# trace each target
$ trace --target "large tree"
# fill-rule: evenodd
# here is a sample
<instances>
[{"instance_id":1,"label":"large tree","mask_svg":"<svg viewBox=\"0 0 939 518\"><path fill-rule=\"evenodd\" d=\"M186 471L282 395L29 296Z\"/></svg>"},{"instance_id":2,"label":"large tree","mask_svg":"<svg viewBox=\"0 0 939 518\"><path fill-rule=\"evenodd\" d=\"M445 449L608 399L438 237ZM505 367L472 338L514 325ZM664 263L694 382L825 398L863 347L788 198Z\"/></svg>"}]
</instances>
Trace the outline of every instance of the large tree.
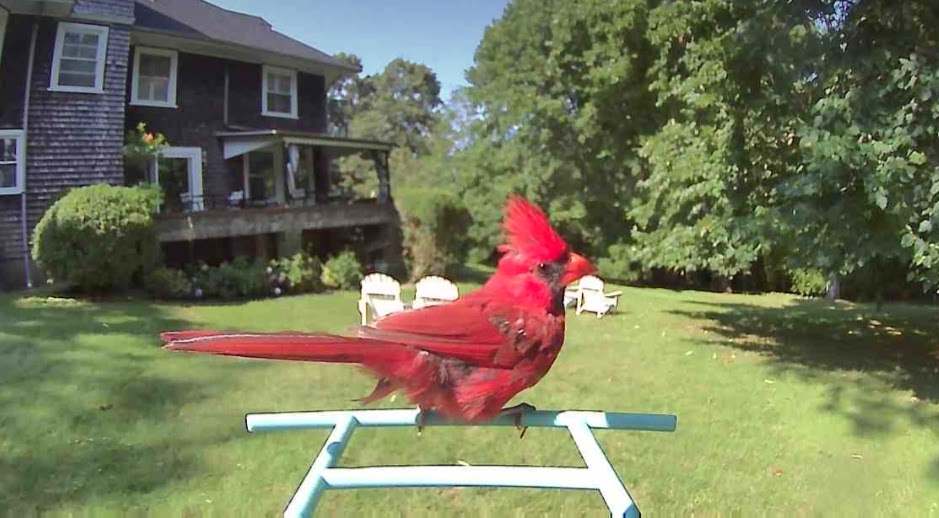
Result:
<instances>
[{"instance_id":1,"label":"large tree","mask_svg":"<svg viewBox=\"0 0 939 518\"><path fill-rule=\"evenodd\" d=\"M467 162L463 169L465 198L472 201L476 236L497 236L498 209L509 189L520 192L545 206L553 219L578 247L600 254L627 226L625 214L633 188L632 179L638 164L635 148L641 135L656 123L654 100L648 89L647 70L651 63L650 48L645 37L649 2L642 0L615 2L592 0L579 2L528 0L516 0L507 7L502 18L487 29L475 55L475 64L468 72L467 97L481 117L471 125L472 144L460 152ZM494 243L489 238L479 243L484 250Z\"/></svg>"},{"instance_id":2,"label":"large tree","mask_svg":"<svg viewBox=\"0 0 939 518\"><path fill-rule=\"evenodd\" d=\"M886 280L882 274L893 266L909 272L911 278L935 287L939 280L939 108L939 9L933 1L890 2L883 0L834 2L833 15L824 26L825 47L822 59L817 60L817 98L811 107L811 115L800 128L802 157L799 172L779 185L784 201L782 215L790 219L794 233L792 261L819 269L834 278L858 272L872 278L878 291Z\"/></svg>"},{"instance_id":3,"label":"large tree","mask_svg":"<svg viewBox=\"0 0 939 518\"><path fill-rule=\"evenodd\" d=\"M767 258L785 239L785 222L774 215L773 208L778 202L776 186L780 180L792 174L799 159L794 132L801 123L811 100L812 55L817 50L812 3L712 0L699 2L666 2L652 10L649 37L657 52L651 83L666 123L645 139L641 154L646 160L631 214L637 220L635 258L646 267L710 271L726 278L749 270L760 258Z\"/></svg>"}]
</instances>

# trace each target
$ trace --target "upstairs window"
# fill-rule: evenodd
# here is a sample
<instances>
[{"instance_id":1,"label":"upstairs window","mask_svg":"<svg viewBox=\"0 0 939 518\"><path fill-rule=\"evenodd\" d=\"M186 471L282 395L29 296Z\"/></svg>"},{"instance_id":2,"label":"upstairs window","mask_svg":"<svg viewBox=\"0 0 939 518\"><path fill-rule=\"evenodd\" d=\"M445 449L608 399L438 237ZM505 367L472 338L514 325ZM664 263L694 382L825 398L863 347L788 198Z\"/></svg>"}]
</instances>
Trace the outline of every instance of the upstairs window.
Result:
<instances>
[{"instance_id":1,"label":"upstairs window","mask_svg":"<svg viewBox=\"0 0 939 518\"><path fill-rule=\"evenodd\" d=\"M0 195L19 194L23 192L25 169L25 149L23 132L19 130L0 130Z\"/></svg>"},{"instance_id":2,"label":"upstairs window","mask_svg":"<svg viewBox=\"0 0 939 518\"><path fill-rule=\"evenodd\" d=\"M54 52L50 89L53 90L75 92L102 93L103 87L106 52L109 31L108 27L64 22L59 22Z\"/></svg>"},{"instance_id":3,"label":"upstairs window","mask_svg":"<svg viewBox=\"0 0 939 518\"><path fill-rule=\"evenodd\" d=\"M176 91L178 56L176 51L141 47L136 47L131 89L131 104L176 108Z\"/></svg>"},{"instance_id":4,"label":"upstairs window","mask_svg":"<svg viewBox=\"0 0 939 518\"><path fill-rule=\"evenodd\" d=\"M264 66L263 70L262 107L262 115L275 117L298 118L297 77L297 73L293 70Z\"/></svg>"}]
</instances>

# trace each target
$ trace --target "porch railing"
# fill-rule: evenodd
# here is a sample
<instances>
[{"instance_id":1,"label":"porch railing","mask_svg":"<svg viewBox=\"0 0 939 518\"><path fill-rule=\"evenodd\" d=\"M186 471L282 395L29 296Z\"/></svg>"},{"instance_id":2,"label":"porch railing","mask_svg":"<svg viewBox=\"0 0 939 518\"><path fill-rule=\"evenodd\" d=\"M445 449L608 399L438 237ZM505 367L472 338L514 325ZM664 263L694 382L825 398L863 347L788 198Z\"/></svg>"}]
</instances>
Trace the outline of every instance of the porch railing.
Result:
<instances>
[{"instance_id":1,"label":"porch railing","mask_svg":"<svg viewBox=\"0 0 939 518\"><path fill-rule=\"evenodd\" d=\"M326 428L332 431L284 511L284 517L310 516L326 489L414 487L500 487L598 490L612 516L640 517L638 507L617 475L593 434L593 429L611 429L671 432L677 428L677 417L672 415L617 413L583 411L533 411L522 414L521 425L529 427L567 428L585 463L586 468L531 467L521 466L408 466L341 468L336 467L355 429L362 427L415 427L420 419L419 411L403 409L250 414L245 417L248 432ZM424 418L423 426L467 426L445 420L432 412ZM514 417L504 416L481 426L514 426Z\"/></svg>"},{"instance_id":2,"label":"porch railing","mask_svg":"<svg viewBox=\"0 0 939 518\"><path fill-rule=\"evenodd\" d=\"M334 204L363 203L377 203L375 199L357 199L347 196L330 196L323 202L316 200L313 194L300 197L295 196L289 197L283 202L271 199L254 199L235 196L230 195L212 195L186 196L164 201L160 209L160 214L198 213L196 212L238 209L282 207L295 208L314 206L319 203Z\"/></svg>"}]
</instances>

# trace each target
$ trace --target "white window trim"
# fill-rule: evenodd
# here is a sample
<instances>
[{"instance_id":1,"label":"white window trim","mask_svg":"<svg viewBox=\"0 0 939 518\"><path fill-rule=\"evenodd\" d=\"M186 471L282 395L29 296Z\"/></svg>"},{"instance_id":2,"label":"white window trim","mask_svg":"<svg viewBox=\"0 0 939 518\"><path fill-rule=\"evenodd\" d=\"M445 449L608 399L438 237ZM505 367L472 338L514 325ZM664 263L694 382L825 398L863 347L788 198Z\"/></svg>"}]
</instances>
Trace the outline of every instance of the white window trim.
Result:
<instances>
[{"instance_id":1,"label":"white window trim","mask_svg":"<svg viewBox=\"0 0 939 518\"><path fill-rule=\"evenodd\" d=\"M262 65L262 116L298 119L298 79L296 70L282 68ZM282 75L288 74L291 78L291 113L279 112L272 112L268 110L268 83L267 79L268 73L274 73Z\"/></svg>"},{"instance_id":2,"label":"white window trim","mask_svg":"<svg viewBox=\"0 0 939 518\"><path fill-rule=\"evenodd\" d=\"M107 60L107 48L109 36L109 28L105 26L83 24L68 22L59 22L58 25L53 58L49 90L54 91L82 93L103 93L105 65ZM97 58L95 73L95 87L62 86L58 85L60 65L66 32L94 33L99 36Z\"/></svg>"},{"instance_id":3,"label":"white window trim","mask_svg":"<svg viewBox=\"0 0 939 518\"><path fill-rule=\"evenodd\" d=\"M8 16L9 14L7 10L0 5L0 64L2 64L2 56L3 48L5 40L5 32L8 20Z\"/></svg>"},{"instance_id":4,"label":"white window trim","mask_svg":"<svg viewBox=\"0 0 939 518\"><path fill-rule=\"evenodd\" d=\"M16 184L14 187L0 188L0 196L5 195L15 195L24 193L26 163L25 162L26 155L25 151L26 147L25 134L23 130L0 130L0 137L5 139L14 138L17 140L16 147Z\"/></svg>"},{"instance_id":5,"label":"white window trim","mask_svg":"<svg viewBox=\"0 0 939 518\"><path fill-rule=\"evenodd\" d=\"M178 52L173 50L137 46L135 50L131 89L131 97L130 104L144 106L172 108L177 108L177 86ZM139 74L140 60L142 54L147 54L168 57L171 59L167 101L156 101L138 98L139 92Z\"/></svg>"},{"instance_id":6,"label":"white window trim","mask_svg":"<svg viewBox=\"0 0 939 518\"><path fill-rule=\"evenodd\" d=\"M189 188L188 194L193 198L191 209L194 211L200 211L204 210L203 195L203 151L201 147L166 147L161 150L159 154L161 158L187 159L189 162L188 172ZM155 173L154 184L159 186L159 166L157 160L157 165L154 169Z\"/></svg>"}]
</instances>

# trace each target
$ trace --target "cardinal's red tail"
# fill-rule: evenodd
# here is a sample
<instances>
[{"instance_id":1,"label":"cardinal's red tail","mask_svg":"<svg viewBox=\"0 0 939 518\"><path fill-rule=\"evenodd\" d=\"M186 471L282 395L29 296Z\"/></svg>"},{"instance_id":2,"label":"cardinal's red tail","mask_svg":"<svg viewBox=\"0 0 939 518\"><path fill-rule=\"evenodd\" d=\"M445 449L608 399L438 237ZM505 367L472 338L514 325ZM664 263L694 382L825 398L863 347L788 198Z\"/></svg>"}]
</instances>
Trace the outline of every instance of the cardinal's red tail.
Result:
<instances>
[{"instance_id":1,"label":"cardinal's red tail","mask_svg":"<svg viewBox=\"0 0 939 518\"><path fill-rule=\"evenodd\" d=\"M381 362L398 359L402 360L412 357L416 353L403 345L381 341L325 334L315 334L294 332L274 333L227 333L207 331L162 332L161 337L165 343L164 347L168 350L271 359L347 363L364 363Z\"/></svg>"}]
</instances>

